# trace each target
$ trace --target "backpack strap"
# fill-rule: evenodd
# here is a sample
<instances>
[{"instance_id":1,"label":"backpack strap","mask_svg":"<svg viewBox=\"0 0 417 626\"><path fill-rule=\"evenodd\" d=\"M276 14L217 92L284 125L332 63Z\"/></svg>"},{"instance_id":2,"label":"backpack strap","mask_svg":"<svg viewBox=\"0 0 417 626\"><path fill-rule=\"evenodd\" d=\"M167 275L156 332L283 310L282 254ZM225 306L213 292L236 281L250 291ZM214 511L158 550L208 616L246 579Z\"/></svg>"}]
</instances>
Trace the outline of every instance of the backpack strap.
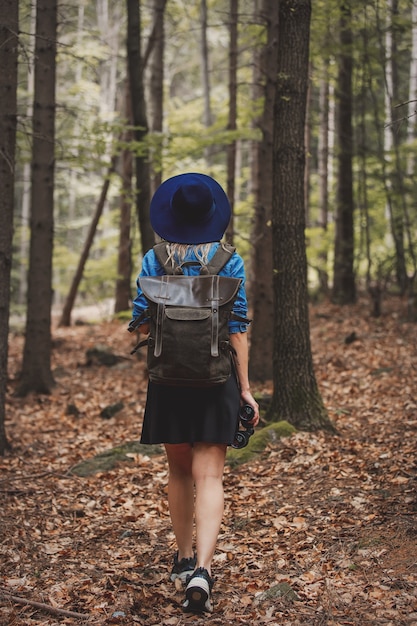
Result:
<instances>
[{"instance_id":1,"label":"backpack strap","mask_svg":"<svg viewBox=\"0 0 417 626\"><path fill-rule=\"evenodd\" d=\"M235 252L236 248L226 243L220 243L215 253L212 258L209 262L205 267L209 274L218 274L223 267L224 267Z\"/></svg>"},{"instance_id":2,"label":"backpack strap","mask_svg":"<svg viewBox=\"0 0 417 626\"><path fill-rule=\"evenodd\" d=\"M205 265L201 265L201 263L197 261L187 261L182 264L182 266L199 264L201 267L200 273L214 275L218 274L220 271L227 263L236 250L236 248L226 243L220 243L215 253L210 261ZM183 273L180 265L173 260L173 263L168 261L168 255L166 247L167 246L166 242L161 242L154 245L153 249L156 256L163 268L166 274L173 275L181 274Z\"/></svg>"},{"instance_id":3,"label":"backpack strap","mask_svg":"<svg viewBox=\"0 0 417 626\"><path fill-rule=\"evenodd\" d=\"M182 272L177 263L173 260L168 263L168 253L166 247L167 246L166 242L162 241L162 242L155 244L153 248L155 255L162 266L166 274L174 275L177 274L181 274Z\"/></svg>"},{"instance_id":4,"label":"backpack strap","mask_svg":"<svg viewBox=\"0 0 417 626\"><path fill-rule=\"evenodd\" d=\"M219 294L219 275L215 275L211 277L212 285L212 297L211 301L212 321L211 348L211 354L214 358L219 356L218 338L219 336L219 305L220 301Z\"/></svg>"}]
</instances>

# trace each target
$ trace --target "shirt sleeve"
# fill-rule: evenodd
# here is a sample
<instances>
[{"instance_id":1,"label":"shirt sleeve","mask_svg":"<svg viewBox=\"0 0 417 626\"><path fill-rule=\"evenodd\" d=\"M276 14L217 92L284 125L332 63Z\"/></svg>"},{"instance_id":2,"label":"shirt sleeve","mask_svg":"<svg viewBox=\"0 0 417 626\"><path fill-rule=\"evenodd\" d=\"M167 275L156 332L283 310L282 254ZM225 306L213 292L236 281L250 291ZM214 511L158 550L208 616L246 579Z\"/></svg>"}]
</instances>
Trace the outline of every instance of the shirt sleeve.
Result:
<instances>
[{"instance_id":1,"label":"shirt sleeve","mask_svg":"<svg viewBox=\"0 0 417 626\"><path fill-rule=\"evenodd\" d=\"M163 275L163 270L155 255L153 250L151 248L145 255L142 262L141 270L136 280L137 294L133 301L133 308L131 324L139 317L147 307L147 301L140 287L139 281L139 277L144 276L148 276ZM143 322L145 323L148 319L144 318Z\"/></svg>"},{"instance_id":2,"label":"shirt sleeve","mask_svg":"<svg viewBox=\"0 0 417 626\"><path fill-rule=\"evenodd\" d=\"M237 296L234 303L233 312L241 317L247 317L248 313L247 297L246 292L246 277L243 259L236 251L225 267L220 273L229 276L241 279L241 283L238 290ZM229 333L247 332L249 323L233 320L229 320Z\"/></svg>"}]
</instances>

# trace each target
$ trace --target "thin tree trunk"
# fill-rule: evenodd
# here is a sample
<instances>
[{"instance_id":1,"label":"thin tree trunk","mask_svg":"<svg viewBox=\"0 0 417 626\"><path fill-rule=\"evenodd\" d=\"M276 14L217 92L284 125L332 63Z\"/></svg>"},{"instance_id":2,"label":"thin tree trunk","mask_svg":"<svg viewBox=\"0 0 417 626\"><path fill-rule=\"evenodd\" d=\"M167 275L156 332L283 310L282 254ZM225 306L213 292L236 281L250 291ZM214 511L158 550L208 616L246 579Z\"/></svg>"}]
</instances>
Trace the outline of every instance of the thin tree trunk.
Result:
<instances>
[{"instance_id":1,"label":"thin tree trunk","mask_svg":"<svg viewBox=\"0 0 417 626\"><path fill-rule=\"evenodd\" d=\"M21 379L18 391L22 396L31 391L49 394L54 384L51 368L51 351L52 263L53 248L54 174L56 55L57 15L57 0L38 0L36 20L35 71L33 129L31 200L31 233L29 270L31 279L28 285L28 302L25 341Z\"/></svg>"},{"instance_id":2,"label":"thin tree trunk","mask_svg":"<svg viewBox=\"0 0 417 626\"><path fill-rule=\"evenodd\" d=\"M120 160L121 174L120 213L119 239L118 252L118 274L116 282L115 297L115 313L128 310L131 304L131 279L132 269L131 246L131 217L132 195L132 155L130 149L126 148L122 151ZM125 92L125 115L126 119L131 119L131 100L128 81L126 81ZM132 133L130 127L124 132L123 143L127 145L132 139Z\"/></svg>"},{"instance_id":3,"label":"thin tree trunk","mask_svg":"<svg viewBox=\"0 0 417 626\"><path fill-rule=\"evenodd\" d=\"M0 213L1 217L0 240L0 456L4 455L6 450L10 447L7 439L5 427L8 360L8 344L10 301L10 284L12 259L15 155L17 116L18 41L19 25L18 4L13 0L0 2L0 99L2 106L0 113Z\"/></svg>"},{"instance_id":4,"label":"thin tree trunk","mask_svg":"<svg viewBox=\"0 0 417 626\"><path fill-rule=\"evenodd\" d=\"M329 60L325 59L323 71L324 75L320 81L319 100L320 119L319 124L318 151L319 200L320 214L320 225L325 233L328 227L328 217L329 195L328 183L329 179L328 175L329 153ZM327 251L323 250L320 254L319 279L320 291L327 296L328 290Z\"/></svg>"},{"instance_id":5,"label":"thin tree trunk","mask_svg":"<svg viewBox=\"0 0 417 626\"><path fill-rule=\"evenodd\" d=\"M205 128L209 128L213 122L211 106L211 89L210 80L209 55L207 37L208 20L207 11L207 4L206 0L200 0L200 14L201 28L200 47L201 63L202 79L204 106L203 120ZM205 150L205 155L208 166L210 166L213 150L209 145Z\"/></svg>"},{"instance_id":6,"label":"thin tree trunk","mask_svg":"<svg viewBox=\"0 0 417 626\"><path fill-rule=\"evenodd\" d=\"M352 54L353 37L351 27L351 0L345 0L340 7L340 29L341 49L338 78L338 113L337 130L339 143L338 148L338 179L336 205L336 224L334 258L334 272L332 296L333 301L342 304L350 304L356 301L356 291L354 269L354 212L353 189L353 168L352 164L353 150L352 103L353 99L352 84L353 59Z\"/></svg>"},{"instance_id":7,"label":"thin tree trunk","mask_svg":"<svg viewBox=\"0 0 417 626\"><path fill-rule=\"evenodd\" d=\"M416 116L415 114L417 98L417 0L413 0L412 9L412 14L411 18L412 22L412 31L411 35L412 39L412 43L410 63L409 80L408 113L407 117L408 121L407 128L407 143L412 145L416 135ZM409 178L414 175L415 165L415 151L411 147L407 160L407 174Z\"/></svg>"},{"instance_id":8,"label":"thin tree trunk","mask_svg":"<svg viewBox=\"0 0 417 626\"><path fill-rule=\"evenodd\" d=\"M164 21L164 13L167 0L154 0L153 13L154 24L152 33L154 42L151 59L150 76L151 125L151 130L154 138L152 153L151 182L151 194L153 194L162 182L162 149L164 97L164 54L165 44Z\"/></svg>"},{"instance_id":9,"label":"thin tree trunk","mask_svg":"<svg viewBox=\"0 0 417 626\"><path fill-rule=\"evenodd\" d=\"M385 68L385 114L384 151L388 176L386 183L391 192L387 197L387 211L390 220L396 255L396 275L400 293L404 294L407 288L407 276L404 241L404 219L399 190L399 181L395 171L395 150L398 143L393 115L393 105L397 100L396 93L398 89L396 58L396 42L394 34L394 26L393 22L398 11L398 5L396 0L387 0L387 17L385 31L385 51L386 57Z\"/></svg>"},{"instance_id":10,"label":"thin tree trunk","mask_svg":"<svg viewBox=\"0 0 417 626\"><path fill-rule=\"evenodd\" d=\"M201 18L201 37L200 41L201 47L201 57L202 77L204 100L204 123L207 128L212 125L212 117L210 97L211 88L210 87L209 60L207 37L208 20L207 13L207 4L206 0L201 0L200 16Z\"/></svg>"},{"instance_id":11,"label":"thin tree trunk","mask_svg":"<svg viewBox=\"0 0 417 626\"><path fill-rule=\"evenodd\" d=\"M120 3L116 2L109 5L109 0L96 0L97 20L98 27L102 44L110 49L108 62L100 64L98 68L100 87L100 98L99 102L101 115L113 114L115 107L117 88L117 67L119 55L119 32L122 21L121 16L121 8Z\"/></svg>"},{"instance_id":12,"label":"thin tree trunk","mask_svg":"<svg viewBox=\"0 0 417 626\"><path fill-rule=\"evenodd\" d=\"M238 0L230 0L230 21L229 32L230 36L229 51L229 94L228 131L236 131L237 125L237 69L238 47ZM235 191L236 150L236 140L234 139L227 144L227 193L232 209L231 217L226 234L226 239L228 243L233 244L234 232L234 213Z\"/></svg>"},{"instance_id":13,"label":"thin tree trunk","mask_svg":"<svg viewBox=\"0 0 417 626\"><path fill-rule=\"evenodd\" d=\"M70 171L70 177L68 187L68 215L69 221L74 220L76 216L77 194L78 169L73 167ZM85 8L84 3L82 0L78 7L77 32L76 44L78 49L82 49L82 37L84 26ZM75 61L76 65L75 70L75 82L78 86L82 78L82 71L84 60L78 57ZM73 135L75 141L79 142L80 140L81 121L80 117L75 117L74 124ZM72 229L68 229L66 238L67 240L67 245L71 250L75 243Z\"/></svg>"},{"instance_id":14,"label":"thin tree trunk","mask_svg":"<svg viewBox=\"0 0 417 626\"><path fill-rule=\"evenodd\" d=\"M127 28L127 51L128 71L132 104L132 115L134 127L134 139L136 143L135 158L136 200L136 207L141 239L142 251L143 255L154 245L155 237L150 222L149 214L150 194L150 172L148 156L148 151L145 144L148 129L144 91L144 69L141 52L141 25L140 12L141 4L139 0L127 0L127 13L128 17Z\"/></svg>"},{"instance_id":15,"label":"thin tree trunk","mask_svg":"<svg viewBox=\"0 0 417 626\"><path fill-rule=\"evenodd\" d=\"M71 325L71 316L80 282L81 282L84 270L95 235L100 218L102 214L108 191L110 184L111 175L115 171L116 157L113 157L112 162L107 173L96 208L78 264L77 269L73 278L63 309L59 325L61 327L67 327Z\"/></svg>"},{"instance_id":16,"label":"thin tree trunk","mask_svg":"<svg viewBox=\"0 0 417 626\"><path fill-rule=\"evenodd\" d=\"M360 243L360 250L366 260L366 287L372 303L372 315L378 318L381 314L381 302L382 292L380 276L380 267L374 263L371 252L371 222L369 210L368 189L368 177L366 164L368 139L366 119L367 111L367 75L368 65L367 50L368 44L366 31L363 35L364 44L363 49L365 52L363 61L361 65L362 72L361 77L361 91L358 97L358 123L359 127L357 152L359 161L358 180L358 203L361 215L360 220L362 225L360 233L361 238Z\"/></svg>"},{"instance_id":17,"label":"thin tree trunk","mask_svg":"<svg viewBox=\"0 0 417 626\"><path fill-rule=\"evenodd\" d=\"M310 164L311 160L310 156L311 144L311 128L310 119L311 99L312 95L310 74L311 72L311 64L309 64L308 83L306 110L305 133L305 140L304 138L305 147L306 161L304 171L304 200L306 219L306 225L310 227Z\"/></svg>"},{"instance_id":18,"label":"thin tree trunk","mask_svg":"<svg viewBox=\"0 0 417 626\"><path fill-rule=\"evenodd\" d=\"M23 166L23 179L21 209L21 228L19 248L19 284L18 301L21 305L26 302L27 290L27 267L26 262L29 250L30 233L29 228L30 204L30 192L31 164L28 159ZM27 66L27 88L28 102L26 108L26 117L28 125L32 118L33 108L34 74L33 68L35 55L33 49L33 42L35 41L36 21L36 0L31 3L30 26L30 40L26 58Z\"/></svg>"},{"instance_id":19,"label":"thin tree trunk","mask_svg":"<svg viewBox=\"0 0 417 626\"><path fill-rule=\"evenodd\" d=\"M122 182L121 186L120 207L119 243L118 250L118 274L116 282L115 313L128 310L131 304L131 279L132 269L131 246L131 212L132 170L132 156L130 150L124 149L121 155L121 172Z\"/></svg>"}]
</instances>

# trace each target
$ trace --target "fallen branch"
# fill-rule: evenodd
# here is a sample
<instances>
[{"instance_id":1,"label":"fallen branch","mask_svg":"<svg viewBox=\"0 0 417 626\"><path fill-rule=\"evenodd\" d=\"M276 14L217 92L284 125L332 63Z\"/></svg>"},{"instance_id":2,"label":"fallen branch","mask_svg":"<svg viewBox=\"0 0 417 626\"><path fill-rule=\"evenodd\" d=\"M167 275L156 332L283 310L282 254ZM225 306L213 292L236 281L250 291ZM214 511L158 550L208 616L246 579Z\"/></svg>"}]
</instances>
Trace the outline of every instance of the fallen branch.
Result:
<instances>
[{"instance_id":1,"label":"fallen branch","mask_svg":"<svg viewBox=\"0 0 417 626\"><path fill-rule=\"evenodd\" d=\"M46 611L52 614L57 615L82 619L88 619L90 616L87 614L83 614L54 607L50 605L43 603L34 601L21 597L12 595L12 594L5 590L0 589L0 596L13 602L18 604L27 605L31 606L38 609Z\"/></svg>"}]
</instances>

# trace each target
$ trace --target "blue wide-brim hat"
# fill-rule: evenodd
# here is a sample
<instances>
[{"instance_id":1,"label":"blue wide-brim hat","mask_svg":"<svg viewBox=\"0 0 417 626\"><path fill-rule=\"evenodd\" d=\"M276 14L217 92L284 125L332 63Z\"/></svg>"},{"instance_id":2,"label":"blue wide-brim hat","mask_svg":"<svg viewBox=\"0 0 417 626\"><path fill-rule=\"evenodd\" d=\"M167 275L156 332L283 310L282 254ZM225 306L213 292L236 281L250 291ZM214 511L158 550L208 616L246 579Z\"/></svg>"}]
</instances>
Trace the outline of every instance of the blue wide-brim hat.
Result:
<instances>
[{"instance_id":1,"label":"blue wide-brim hat","mask_svg":"<svg viewBox=\"0 0 417 626\"><path fill-rule=\"evenodd\" d=\"M186 173L169 178L163 182L156 191L151 201L150 208L150 220L153 229L161 238L169 242L189 244L207 243L221 240L227 228L231 214L231 207L228 199L222 187L212 177L198 173Z\"/></svg>"}]
</instances>

